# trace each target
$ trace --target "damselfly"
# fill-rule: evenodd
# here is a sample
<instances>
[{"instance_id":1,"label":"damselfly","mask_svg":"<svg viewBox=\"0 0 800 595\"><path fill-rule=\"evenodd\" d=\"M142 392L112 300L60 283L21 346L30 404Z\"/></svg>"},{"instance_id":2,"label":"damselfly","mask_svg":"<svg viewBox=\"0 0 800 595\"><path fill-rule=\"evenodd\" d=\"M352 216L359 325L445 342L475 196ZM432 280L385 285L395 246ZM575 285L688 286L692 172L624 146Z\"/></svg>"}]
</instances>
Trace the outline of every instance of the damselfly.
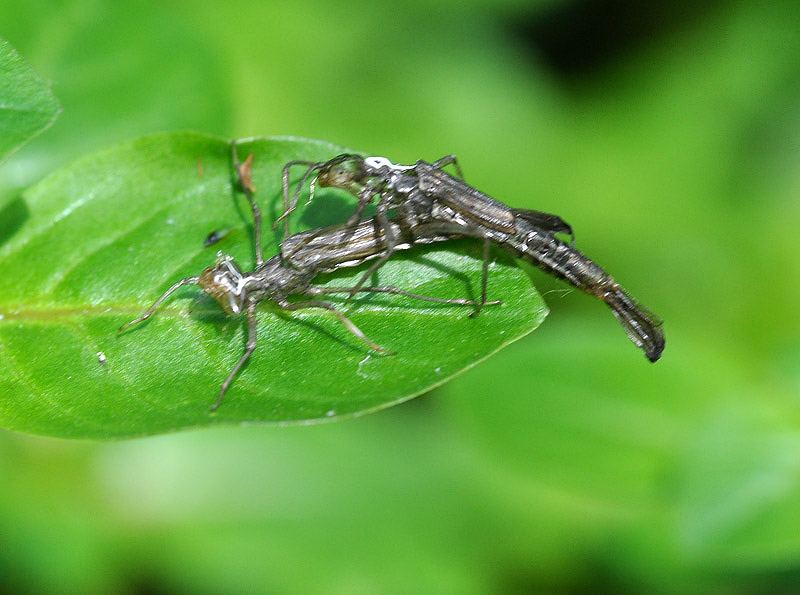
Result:
<instances>
[{"instance_id":1,"label":"damselfly","mask_svg":"<svg viewBox=\"0 0 800 595\"><path fill-rule=\"evenodd\" d=\"M376 219L385 231L386 249L353 289L354 294L396 249L398 235L389 223L389 211L395 211L395 220L401 230L424 227L448 235L461 235L482 239L484 246L484 270L482 284L482 301L486 301L489 249L491 243L503 245L518 257L602 300L610 307L632 341L643 350L650 361L659 360L665 344L662 320L643 306L598 265L574 247L572 227L558 216L540 211L512 208L472 187L441 169L447 165L458 167L455 157L450 155L431 163L419 160L415 165L397 165L385 158L343 154L325 162L292 161L283 168L284 212L279 220L286 219L297 206L303 184L310 179L312 201L315 185L345 189L358 199L357 207L345 226L354 226L368 204L376 201ZM295 164L308 167L294 193L290 193L289 172ZM564 242L558 234L569 234L573 240L569 243Z\"/></svg>"}]
</instances>

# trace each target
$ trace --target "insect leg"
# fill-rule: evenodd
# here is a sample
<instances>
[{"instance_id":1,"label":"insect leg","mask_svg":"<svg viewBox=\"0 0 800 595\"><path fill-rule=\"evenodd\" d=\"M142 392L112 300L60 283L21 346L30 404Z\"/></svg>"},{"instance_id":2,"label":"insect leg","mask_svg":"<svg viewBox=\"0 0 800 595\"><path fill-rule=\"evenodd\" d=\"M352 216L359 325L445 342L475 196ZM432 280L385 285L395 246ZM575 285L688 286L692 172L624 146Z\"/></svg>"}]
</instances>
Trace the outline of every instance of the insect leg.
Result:
<instances>
[{"instance_id":1,"label":"insect leg","mask_svg":"<svg viewBox=\"0 0 800 595\"><path fill-rule=\"evenodd\" d=\"M181 280L176 283L160 296L144 314L137 318L121 326L118 331L120 333L131 326L148 319L163 302L173 293L179 288L185 285L197 284L200 277L198 276L193 276Z\"/></svg>"},{"instance_id":2,"label":"insect leg","mask_svg":"<svg viewBox=\"0 0 800 595\"><path fill-rule=\"evenodd\" d=\"M472 318L476 317L487 302L488 265L489 264L490 248L490 242L488 238L484 238L483 245L482 281L481 282L481 299L476 308L469 316Z\"/></svg>"},{"instance_id":3,"label":"insect leg","mask_svg":"<svg viewBox=\"0 0 800 595\"><path fill-rule=\"evenodd\" d=\"M441 158L431 164L438 169L442 169L447 165L453 165L456 171L459 178L463 180L464 178L463 173L458 163L455 155L451 154Z\"/></svg>"},{"instance_id":4,"label":"insect leg","mask_svg":"<svg viewBox=\"0 0 800 595\"><path fill-rule=\"evenodd\" d=\"M379 192L372 183L367 183L358 193L356 196L358 202L354 211L347 220L345 224L346 227L354 227L361 218L367 206L372 200L373 196ZM381 201L379 201L379 207Z\"/></svg>"},{"instance_id":5,"label":"insect leg","mask_svg":"<svg viewBox=\"0 0 800 595\"><path fill-rule=\"evenodd\" d=\"M250 204L253 214L256 264L258 266L263 263L263 256L261 240L261 212L253 197L254 188L251 179L251 172L253 155L248 156L243 165L239 162L235 139L231 144L233 162L239 181L239 185L247 198Z\"/></svg>"},{"instance_id":6,"label":"insect leg","mask_svg":"<svg viewBox=\"0 0 800 595\"><path fill-rule=\"evenodd\" d=\"M364 274L356 285L351 291L347 299L351 299L371 277L391 256L395 250L396 242L396 238L393 227L388 221L386 201L379 200L376 210L376 220L380 228L383 229L384 235L385 249L384 254L377 259Z\"/></svg>"},{"instance_id":7,"label":"insect leg","mask_svg":"<svg viewBox=\"0 0 800 595\"><path fill-rule=\"evenodd\" d=\"M360 329L330 302L318 300L307 300L300 302L290 302L283 300L277 302L280 307L288 311L295 311L308 308L320 308L325 309L333 313L349 331L375 351L391 355L397 353L384 348L370 340Z\"/></svg>"},{"instance_id":8,"label":"insect leg","mask_svg":"<svg viewBox=\"0 0 800 595\"><path fill-rule=\"evenodd\" d=\"M289 161L284 167L282 174L283 213L277 218L272 227L273 231L277 226L279 222L284 221L284 237L290 236L290 229L288 217L297 207L300 194L305 183L311 175L322 167L324 163L300 160ZM290 190L290 179L289 181L290 169L296 165L302 165L308 168L298 183L295 191L291 199L289 198Z\"/></svg>"},{"instance_id":9,"label":"insect leg","mask_svg":"<svg viewBox=\"0 0 800 595\"><path fill-rule=\"evenodd\" d=\"M255 314L257 303L252 301L248 306L247 310L248 332L248 337L245 352L233 368L223 383L217 400L211 408L212 411L216 410L220 405L233 379L255 350L257 345L257 322Z\"/></svg>"}]
</instances>

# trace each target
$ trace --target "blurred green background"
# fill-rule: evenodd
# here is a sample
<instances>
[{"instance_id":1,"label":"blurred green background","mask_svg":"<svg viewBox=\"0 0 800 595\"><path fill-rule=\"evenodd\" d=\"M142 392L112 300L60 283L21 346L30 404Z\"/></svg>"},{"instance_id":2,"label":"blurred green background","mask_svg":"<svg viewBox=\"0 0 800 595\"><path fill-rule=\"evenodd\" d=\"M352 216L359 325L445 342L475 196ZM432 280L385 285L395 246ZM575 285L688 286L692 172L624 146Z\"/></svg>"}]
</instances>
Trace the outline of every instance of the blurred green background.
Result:
<instances>
[{"instance_id":1,"label":"blurred green background","mask_svg":"<svg viewBox=\"0 0 800 595\"><path fill-rule=\"evenodd\" d=\"M574 226L581 247L664 319L668 345L662 360L653 366L629 342L605 306L535 271L532 276L553 311L538 331L440 389L399 407L353 421L306 427L247 427L197 431L116 443L68 442L0 432L0 590L8 592L449 593L627 592L782 593L800 590L800 326L796 299L800 288L800 6L794 2L479 1L334 3L317 0L277 2L154 2L5 0L0 6L0 31L53 87L65 110L55 125L0 168L0 201L86 152L154 131L191 129L229 137L289 135L317 138L406 162L457 153L469 183L515 206L556 212Z\"/></svg>"}]
</instances>

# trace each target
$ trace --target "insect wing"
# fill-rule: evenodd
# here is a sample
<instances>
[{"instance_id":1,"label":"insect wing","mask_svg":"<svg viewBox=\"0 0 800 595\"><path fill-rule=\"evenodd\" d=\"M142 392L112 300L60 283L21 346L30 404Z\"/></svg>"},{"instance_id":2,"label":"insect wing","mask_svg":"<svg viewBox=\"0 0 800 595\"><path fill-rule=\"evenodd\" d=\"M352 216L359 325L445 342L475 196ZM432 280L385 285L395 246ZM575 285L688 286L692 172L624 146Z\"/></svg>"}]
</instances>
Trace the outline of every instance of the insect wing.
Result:
<instances>
[{"instance_id":1,"label":"insect wing","mask_svg":"<svg viewBox=\"0 0 800 595\"><path fill-rule=\"evenodd\" d=\"M510 234L515 232L514 221L514 216L511 208L428 163L419 161L416 169L419 181L419 187L422 192L449 207L466 221L472 224L500 232Z\"/></svg>"}]
</instances>

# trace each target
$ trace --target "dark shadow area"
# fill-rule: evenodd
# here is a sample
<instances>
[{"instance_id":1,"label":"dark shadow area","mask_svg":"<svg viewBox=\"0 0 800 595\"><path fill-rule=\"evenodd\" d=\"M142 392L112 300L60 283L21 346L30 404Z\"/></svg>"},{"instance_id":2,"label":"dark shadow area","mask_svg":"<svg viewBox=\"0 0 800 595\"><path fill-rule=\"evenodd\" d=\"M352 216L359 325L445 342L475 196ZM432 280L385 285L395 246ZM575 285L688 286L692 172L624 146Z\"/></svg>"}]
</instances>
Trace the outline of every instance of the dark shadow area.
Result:
<instances>
[{"instance_id":1,"label":"dark shadow area","mask_svg":"<svg viewBox=\"0 0 800 595\"><path fill-rule=\"evenodd\" d=\"M790 593L796 593L800 584L800 567L790 561L782 568L766 569L760 572L756 571L751 573L743 572L732 572L728 574L721 574L716 577L720 584L727 584L731 586L730 592L749 593L763 595L776 595Z\"/></svg>"},{"instance_id":2,"label":"dark shadow area","mask_svg":"<svg viewBox=\"0 0 800 595\"><path fill-rule=\"evenodd\" d=\"M27 204L22 197L11 200L0 212L0 246L7 241L19 230L30 215Z\"/></svg>"},{"instance_id":3,"label":"dark shadow area","mask_svg":"<svg viewBox=\"0 0 800 595\"><path fill-rule=\"evenodd\" d=\"M511 595L516 594L522 595L532 593L560 593L568 595L615 595L638 592L629 587L624 580L617 576L614 570L597 559L582 556L581 572L566 579L559 577L550 584L543 582L540 573L526 568L505 568L503 573L497 577L498 588L497 592Z\"/></svg>"},{"instance_id":4,"label":"dark shadow area","mask_svg":"<svg viewBox=\"0 0 800 595\"><path fill-rule=\"evenodd\" d=\"M209 323L222 324L236 319L236 317L226 314L216 300L205 292L199 286L189 286L186 293L178 292L176 300L185 297L190 297L190 292L194 291L196 296L189 307L189 313L192 318L198 321Z\"/></svg>"},{"instance_id":5,"label":"dark shadow area","mask_svg":"<svg viewBox=\"0 0 800 595\"><path fill-rule=\"evenodd\" d=\"M706 17L727 4L722 0L701 0L696 2L688 0L641 2L634 0L577 0L572 2L558 3L527 17L518 14L508 26L510 32L559 78L572 79L594 74L637 52L642 46L652 44L680 29Z\"/></svg>"},{"instance_id":6,"label":"dark shadow area","mask_svg":"<svg viewBox=\"0 0 800 595\"><path fill-rule=\"evenodd\" d=\"M127 589L124 591L130 595L176 595L179 593L187 593L183 589L179 591L173 590L172 586L162 579L149 568L145 567L129 568L125 574L124 587Z\"/></svg>"},{"instance_id":7,"label":"dark shadow area","mask_svg":"<svg viewBox=\"0 0 800 595\"><path fill-rule=\"evenodd\" d=\"M303 209L300 215L300 221L304 227L313 228L325 227L344 223L353 213L355 209L352 198L348 199L346 194L339 192L322 192L318 190L315 195L314 201ZM374 205L369 205L365 210L362 217L372 217L376 211Z\"/></svg>"}]
</instances>

